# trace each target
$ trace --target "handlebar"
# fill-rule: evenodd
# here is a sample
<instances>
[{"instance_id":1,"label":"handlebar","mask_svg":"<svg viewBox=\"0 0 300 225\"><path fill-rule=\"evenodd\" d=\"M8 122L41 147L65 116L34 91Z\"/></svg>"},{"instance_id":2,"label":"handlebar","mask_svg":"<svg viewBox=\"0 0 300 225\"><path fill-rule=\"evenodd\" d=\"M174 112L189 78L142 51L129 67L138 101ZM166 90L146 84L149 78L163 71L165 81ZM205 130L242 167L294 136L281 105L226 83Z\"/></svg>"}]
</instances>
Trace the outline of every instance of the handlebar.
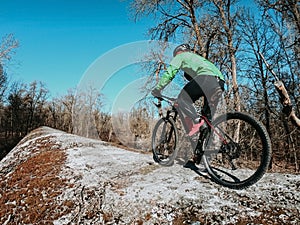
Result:
<instances>
[{"instance_id":1,"label":"handlebar","mask_svg":"<svg viewBox=\"0 0 300 225\"><path fill-rule=\"evenodd\" d=\"M162 95L158 97L154 97L161 101L165 101L170 103L174 103L177 99L178 98L173 98L166 96Z\"/></svg>"},{"instance_id":2,"label":"handlebar","mask_svg":"<svg viewBox=\"0 0 300 225\"><path fill-rule=\"evenodd\" d=\"M165 101L166 102L170 105L173 106L175 101L177 100L177 98L173 98L166 96L162 95L158 97L154 97L158 99L158 103L155 103L153 100L153 103L157 108L161 109L161 101Z\"/></svg>"}]
</instances>

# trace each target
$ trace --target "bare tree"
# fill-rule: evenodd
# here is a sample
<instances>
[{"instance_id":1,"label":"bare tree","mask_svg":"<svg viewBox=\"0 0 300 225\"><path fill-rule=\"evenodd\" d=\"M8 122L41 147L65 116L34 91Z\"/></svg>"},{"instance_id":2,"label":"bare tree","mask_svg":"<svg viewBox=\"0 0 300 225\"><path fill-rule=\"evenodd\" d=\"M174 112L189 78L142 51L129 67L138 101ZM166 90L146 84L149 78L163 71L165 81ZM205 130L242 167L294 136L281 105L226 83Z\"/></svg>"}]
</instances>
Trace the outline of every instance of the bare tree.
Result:
<instances>
[{"instance_id":1,"label":"bare tree","mask_svg":"<svg viewBox=\"0 0 300 225\"><path fill-rule=\"evenodd\" d=\"M47 102L45 107L47 116L46 120L46 124L49 126L65 131L69 133L74 133L74 126L73 122L75 117L77 116L74 116L76 109L74 109L74 108L77 103L78 99L76 95L76 89L74 88L68 90L66 95L52 99L50 102Z\"/></svg>"},{"instance_id":2,"label":"bare tree","mask_svg":"<svg viewBox=\"0 0 300 225\"><path fill-rule=\"evenodd\" d=\"M294 29L299 35L300 33L300 8L299 1L297 0L267 0L269 1L261 0L256 0L257 3L261 6L262 6L265 11L272 10L276 12L281 14L283 19L293 24ZM299 40L294 40L297 41Z\"/></svg>"},{"instance_id":3,"label":"bare tree","mask_svg":"<svg viewBox=\"0 0 300 225\"><path fill-rule=\"evenodd\" d=\"M230 65L230 71L232 79L232 87L234 99L234 110L241 111L240 104L239 89L237 76L237 72L236 53L241 39L237 35L237 22L239 15L237 12L232 13L232 8L236 2L231 0L211 0L217 9L217 14L220 19L220 24L222 25L223 35L227 41L224 44L228 52Z\"/></svg>"},{"instance_id":4,"label":"bare tree","mask_svg":"<svg viewBox=\"0 0 300 225\"><path fill-rule=\"evenodd\" d=\"M60 116L63 116L62 123L63 128L69 133L73 133L74 131L74 127L73 122L74 114L73 116L74 111L73 110L77 100L76 98L75 89L69 89L67 95L66 95L60 100L60 104L62 104L62 115Z\"/></svg>"},{"instance_id":5,"label":"bare tree","mask_svg":"<svg viewBox=\"0 0 300 225\"><path fill-rule=\"evenodd\" d=\"M40 82L35 81L31 83L30 82L28 90L26 87L26 90L24 98L24 103L23 103L26 109L27 115L26 119L24 122L26 121L26 126L25 133L26 133L44 123L44 107L47 99L48 91L45 87L45 85L41 82Z\"/></svg>"},{"instance_id":6,"label":"bare tree","mask_svg":"<svg viewBox=\"0 0 300 225\"><path fill-rule=\"evenodd\" d=\"M261 52L271 58L277 57L273 53L277 51L278 45L276 47L276 36L263 18L258 19L247 10L240 21L240 29L239 31L243 37L241 49L243 60L240 60L242 66L240 67L243 78L246 78L247 82L247 88L253 94L250 94L254 97L247 100L252 103L252 112L257 114L265 123L267 130L271 135L271 119L272 107L270 99L275 98L272 92L272 80L264 65L264 63L258 52ZM261 102L260 107L258 108L253 106L257 102Z\"/></svg>"},{"instance_id":7,"label":"bare tree","mask_svg":"<svg viewBox=\"0 0 300 225\"><path fill-rule=\"evenodd\" d=\"M14 52L14 51L18 46L18 42L17 42L12 34L11 34L4 36L0 42L0 158L2 158L10 149L13 145L11 143L9 139L7 139L8 132L7 119L5 115L8 114L3 102L5 96L5 92L8 88L7 75L4 68L5 64L10 60Z\"/></svg>"},{"instance_id":8,"label":"bare tree","mask_svg":"<svg viewBox=\"0 0 300 225\"><path fill-rule=\"evenodd\" d=\"M17 40L14 38L13 34L9 34L9 35L4 36L1 42L0 43L0 104L3 97L5 89L6 91L7 85L7 76L4 70L4 66L6 61L10 60L14 51L18 46L19 45Z\"/></svg>"},{"instance_id":9,"label":"bare tree","mask_svg":"<svg viewBox=\"0 0 300 225\"><path fill-rule=\"evenodd\" d=\"M197 53L217 63L223 72L227 72L230 79L234 100L234 109L240 110L238 83L236 55L240 41L237 30L237 26L239 15L238 10L234 10L233 5L234 7L237 1L223 0L169 0L167 1L133 0L131 9L134 13L134 17L138 19L143 16L152 16L158 20L157 25L149 30L152 37L164 41L175 40L179 37L181 41L187 41L192 42L194 48Z\"/></svg>"},{"instance_id":10,"label":"bare tree","mask_svg":"<svg viewBox=\"0 0 300 225\"><path fill-rule=\"evenodd\" d=\"M5 73L2 65L1 64L0 62L0 104L2 103L4 95L4 93L6 89L7 85L7 77Z\"/></svg>"},{"instance_id":11,"label":"bare tree","mask_svg":"<svg viewBox=\"0 0 300 225\"><path fill-rule=\"evenodd\" d=\"M299 152L295 146L297 146L297 138L298 132L290 128L288 118L297 123L296 115L291 106L293 101L296 105L297 110L297 93L300 88L294 88L299 85L298 72L298 68L295 51L290 46L293 34L290 33L290 26L286 26L286 24L279 13L276 14L265 11L260 19L257 14L255 17L244 14L240 29L243 39L243 56L245 60L244 74L251 83L246 87L251 91L254 98L251 101L251 106L252 112L256 113L265 123L274 145L273 150L274 161L281 165L284 163L290 165L294 164L296 171L300 169L297 162ZM278 103L278 92L283 105L283 113L280 112L281 107ZM287 90L282 81L288 83ZM289 99L289 95L294 97ZM272 71L275 70L277 75ZM269 66L267 62L271 62Z\"/></svg>"},{"instance_id":12,"label":"bare tree","mask_svg":"<svg viewBox=\"0 0 300 225\"><path fill-rule=\"evenodd\" d=\"M264 10L264 17L269 23L274 32L277 36L279 49L275 54L280 56L277 61L272 60L268 68L277 79L275 86L280 95L281 102L283 106L283 110L288 117L292 119L293 123L300 127L300 122L296 115L297 113L300 114L299 105L299 97L300 93L299 89L300 75L299 71L300 63L300 50L300 16L299 12L300 8L299 2L295 0L284 0L262 1L257 1ZM295 102L296 108L296 113L292 108L292 101ZM271 69L276 69L276 75ZM291 95L293 99L290 98Z\"/></svg>"},{"instance_id":13,"label":"bare tree","mask_svg":"<svg viewBox=\"0 0 300 225\"><path fill-rule=\"evenodd\" d=\"M258 4L263 8L264 12L264 18L269 22L270 26L278 36L280 40L282 57L281 62L284 58L286 64L289 68L289 77L292 82L289 86L294 89L299 90L298 84L300 77L299 66L300 68L300 6L299 1L295 0L273 0L269 1L257 0ZM292 100L298 101L299 91L296 95L293 90L293 92L289 92L294 99ZM296 105L299 104L296 101ZM279 76L278 72L276 72Z\"/></svg>"},{"instance_id":14,"label":"bare tree","mask_svg":"<svg viewBox=\"0 0 300 225\"><path fill-rule=\"evenodd\" d=\"M102 94L94 87L90 86L83 90L77 91L75 98L76 98L72 110L72 116L73 132L76 134L92 138L99 138L97 131L97 127L95 121L95 115L96 115L95 111L99 110L102 104Z\"/></svg>"},{"instance_id":15,"label":"bare tree","mask_svg":"<svg viewBox=\"0 0 300 225\"><path fill-rule=\"evenodd\" d=\"M10 35L7 35L3 38L1 43L0 46L0 61L1 65L5 60L10 60L14 51L19 45L18 41L15 39L13 34L8 34Z\"/></svg>"},{"instance_id":16,"label":"bare tree","mask_svg":"<svg viewBox=\"0 0 300 225\"><path fill-rule=\"evenodd\" d=\"M155 17L159 17L158 25L150 29L149 32L152 38L167 41L173 38L176 38L176 35L184 33L184 32L191 33L195 36L196 42L195 44L199 49L201 53L205 53L205 46L199 25L197 10L200 7L204 4L204 1L198 0L169 0L165 1L155 0L133 0L131 5L131 9L136 20L140 18L140 17L152 15Z\"/></svg>"},{"instance_id":17,"label":"bare tree","mask_svg":"<svg viewBox=\"0 0 300 225\"><path fill-rule=\"evenodd\" d=\"M269 65L262 54L260 54L260 55L267 67L269 69L276 79L276 80L274 83L275 86L278 92L280 97L280 101L283 107L283 112L287 117L291 118L292 122L298 127L300 128L300 120L296 115L294 110L293 109L292 103L291 101L288 93L283 82L279 80L279 79L272 69L271 69Z\"/></svg>"}]
</instances>

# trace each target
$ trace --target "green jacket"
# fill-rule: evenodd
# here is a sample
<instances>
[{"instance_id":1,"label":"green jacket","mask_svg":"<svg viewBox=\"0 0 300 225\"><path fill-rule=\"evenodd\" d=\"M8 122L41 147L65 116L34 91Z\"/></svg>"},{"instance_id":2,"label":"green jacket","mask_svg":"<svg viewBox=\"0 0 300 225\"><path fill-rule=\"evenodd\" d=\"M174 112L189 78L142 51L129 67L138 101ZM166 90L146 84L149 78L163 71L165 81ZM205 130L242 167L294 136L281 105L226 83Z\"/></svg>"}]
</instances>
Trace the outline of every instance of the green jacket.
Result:
<instances>
[{"instance_id":1,"label":"green jacket","mask_svg":"<svg viewBox=\"0 0 300 225\"><path fill-rule=\"evenodd\" d=\"M156 87L156 89L161 90L171 82L180 69L187 73L191 78L195 78L196 76L205 75L209 75L218 77L222 80L224 80L224 77L218 68L212 63L203 57L197 54L190 52L184 52L175 56L171 61L169 66L164 73L158 83Z\"/></svg>"}]
</instances>

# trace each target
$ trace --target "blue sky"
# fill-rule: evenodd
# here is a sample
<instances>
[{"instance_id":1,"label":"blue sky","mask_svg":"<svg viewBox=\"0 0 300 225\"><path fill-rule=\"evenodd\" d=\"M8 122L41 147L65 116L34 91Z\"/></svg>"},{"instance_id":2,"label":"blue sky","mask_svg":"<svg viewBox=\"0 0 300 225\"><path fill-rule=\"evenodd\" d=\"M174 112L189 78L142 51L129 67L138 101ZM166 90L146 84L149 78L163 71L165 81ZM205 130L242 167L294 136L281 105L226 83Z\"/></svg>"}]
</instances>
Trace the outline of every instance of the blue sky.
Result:
<instances>
[{"instance_id":1,"label":"blue sky","mask_svg":"<svg viewBox=\"0 0 300 225\"><path fill-rule=\"evenodd\" d=\"M1 0L0 15L0 39L7 34L13 33L20 45L15 54L12 61L5 67L6 71L12 81L19 81L28 84L34 81L42 81L46 86L50 92L50 98L62 96L67 94L68 89L74 88L79 85L85 75L87 70L103 55L111 56L118 52L115 48L144 40L148 40L147 31L154 23L148 18L135 22L130 18L129 9L129 4L132 0ZM116 68L120 77L114 76L105 84L104 95L109 98L108 102L111 103L123 87L138 78L129 76L130 70L123 68L120 64L121 67ZM96 83L100 80L101 86L104 81L101 81L101 69L98 69L96 74L87 76L92 77ZM116 63L110 59L111 64L106 66L110 68L114 67ZM137 56L137 52L131 54ZM114 56L113 59L120 61ZM119 47L126 50L126 47ZM147 74L142 74L142 76L147 76ZM254 3L252 1L246 3Z\"/></svg>"},{"instance_id":2,"label":"blue sky","mask_svg":"<svg viewBox=\"0 0 300 225\"><path fill-rule=\"evenodd\" d=\"M85 71L98 57L114 48L127 43L148 39L146 34L151 22L146 20L143 20L136 23L130 18L128 7L129 7L129 1L110 0L5 0L1 0L0 17L0 37L13 32L20 45L13 57L13 61L6 67L7 72L11 80L29 83L36 80L45 83L52 97L66 94L68 89L76 87Z\"/></svg>"}]
</instances>

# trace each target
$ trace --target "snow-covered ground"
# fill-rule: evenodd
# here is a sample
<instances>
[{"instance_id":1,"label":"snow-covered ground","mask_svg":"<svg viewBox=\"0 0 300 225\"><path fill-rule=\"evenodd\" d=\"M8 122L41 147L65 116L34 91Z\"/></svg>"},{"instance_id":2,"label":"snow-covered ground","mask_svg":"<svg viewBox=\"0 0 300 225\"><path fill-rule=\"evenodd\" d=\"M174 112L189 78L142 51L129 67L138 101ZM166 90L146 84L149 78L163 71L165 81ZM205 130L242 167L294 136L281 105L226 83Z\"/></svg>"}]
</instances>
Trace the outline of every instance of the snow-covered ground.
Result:
<instances>
[{"instance_id":1,"label":"snow-covered ground","mask_svg":"<svg viewBox=\"0 0 300 225\"><path fill-rule=\"evenodd\" d=\"M202 176L180 164L176 164L171 167L162 167L154 163L150 153L142 153L121 149L104 142L80 137L44 127L39 129L36 134L24 139L8 156L1 161L0 168L0 175L6 180L13 172L13 167L18 165L18 160L24 160L39 152L39 144L47 142L47 148L60 149L65 153L65 159L60 171L57 176L67 184L62 190L61 194L52 200L58 204L68 201L70 210L54 219L54 224L195 224L285 224L300 224L299 214L300 210L300 175L268 173L256 184L244 190L231 190L214 183L208 177ZM7 217L6 222L14 221Z\"/></svg>"}]
</instances>

